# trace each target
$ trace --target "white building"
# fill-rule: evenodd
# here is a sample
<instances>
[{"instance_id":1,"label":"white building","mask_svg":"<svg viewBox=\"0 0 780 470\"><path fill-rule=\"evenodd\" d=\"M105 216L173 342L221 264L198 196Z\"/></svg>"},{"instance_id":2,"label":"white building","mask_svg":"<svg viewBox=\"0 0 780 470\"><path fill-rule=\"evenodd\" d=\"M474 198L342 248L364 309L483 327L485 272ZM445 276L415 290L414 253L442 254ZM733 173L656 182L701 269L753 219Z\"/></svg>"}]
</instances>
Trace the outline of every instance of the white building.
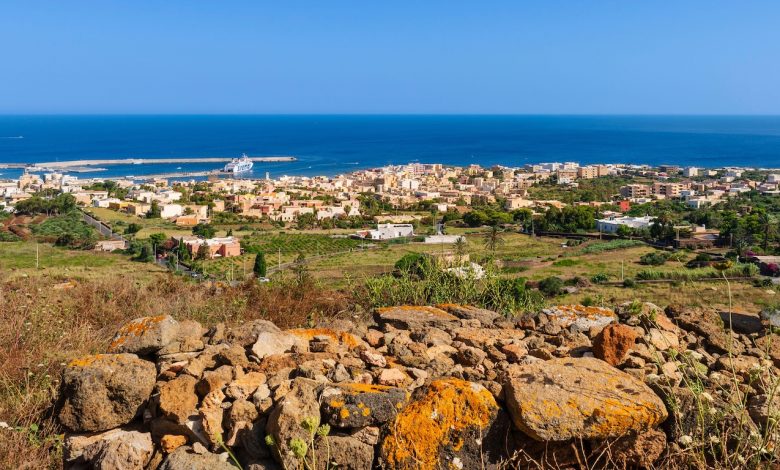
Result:
<instances>
[{"instance_id":1,"label":"white building","mask_svg":"<svg viewBox=\"0 0 780 470\"><path fill-rule=\"evenodd\" d=\"M386 224L378 224L377 229L366 232L366 238L377 240L385 240L406 237L410 237L414 235L414 228L412 224L396 224L388 223Z\"/></svg>"},{"instance_id":2,"label":"white building","mask_svg":"<svg viewBox=\"0 0 780 470\"><path fill-rule=\"evenodd\" d=\"M160 207L161 213L160 217L165 219L177 217L183 215L183 207L178 204L165 204Z\"/></svg>"},{"instance_id":3,"label":"white building","mask_svg":"<svg viewBox=\"0 0 780 470\"><path fill-rule=\"evenodd\" d=\"M639 229L648 228L656 218L650 216L638 217L630 217L612 217L605 219L598 219L596 222L597 230L606 233L616 233L620 226L626 226L633 229Z\"/></svg>"},{"instance_id":4,"label":"white building","mask_svg":"<svg viewBox=\"0 0 780 470\"><path fill-rule=\"evenodd\" d=\"M686 177L695 177L699 175L699 169L696 167L686 167L683 171L683 175Z\"/></svg>"}]
</instances>

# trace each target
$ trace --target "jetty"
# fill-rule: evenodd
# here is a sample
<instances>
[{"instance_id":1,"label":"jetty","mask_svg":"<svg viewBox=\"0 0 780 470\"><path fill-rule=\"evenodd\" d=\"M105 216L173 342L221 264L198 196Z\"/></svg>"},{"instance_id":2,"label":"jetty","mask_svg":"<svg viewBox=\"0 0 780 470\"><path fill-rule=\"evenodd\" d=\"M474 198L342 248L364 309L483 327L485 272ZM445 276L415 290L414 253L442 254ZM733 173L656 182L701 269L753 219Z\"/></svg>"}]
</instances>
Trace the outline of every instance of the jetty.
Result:
<instances>
[{"instance_id":1,"label":"jetty","mask_svg":"<svg viewBox=\"0 0 780 470\"><path fill-rule=\"evenodd\" d=\"M38 171L46 169L51 170L68 170L73 171L74 168L84 171L84 167L119 165L148 164L173 164L178 163L182 164L201 163L224 163L229 162L233 159L229 157L194 157L190 158L134 158L112 159L89 159L47 162L27 164L19 163L12 163L0 164L0 168L17 168L21 169L26 168L34 171ZM249 157L254 162L292 162L298 159L292 156L263 156L261 157Z\"/></svg>"},{"instance_id":2,"label":"jetty","mask_svg":"<svg viewBox=\"0 0 780 470\"><path fill-rule=\"evenodd\" d=\"M222 163L229 162L233 159L229 157L194 157L190 158L135 158L113 159L77 160L37 163L33 164L32 167L59 169L78 167L104 165L158 164L191 163ZM296 161L298 158L291 156L264 156L262 157L249 157L254 162L289 162Z\"/></svg>"}]
</instances>

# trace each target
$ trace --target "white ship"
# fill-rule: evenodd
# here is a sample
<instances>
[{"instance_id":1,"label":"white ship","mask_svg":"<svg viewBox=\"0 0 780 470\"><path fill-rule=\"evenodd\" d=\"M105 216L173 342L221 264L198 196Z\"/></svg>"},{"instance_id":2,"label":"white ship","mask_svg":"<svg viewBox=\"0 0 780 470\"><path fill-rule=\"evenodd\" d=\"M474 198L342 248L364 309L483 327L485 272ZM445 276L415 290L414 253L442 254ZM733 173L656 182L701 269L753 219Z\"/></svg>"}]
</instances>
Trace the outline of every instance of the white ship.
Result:
<instances>
[{"instance_id":1,"label":"white ship","mask_svg":"<svg viewBox=\"0 0 780 470\"><path fill-rule=\"evenodd\" d=\"M241 158L235 158L223 168L223 172L232 173L239 173L246 172L250 171L253 167L253 162L246 154L242 154Z\"/></svg>"}]
</instances>

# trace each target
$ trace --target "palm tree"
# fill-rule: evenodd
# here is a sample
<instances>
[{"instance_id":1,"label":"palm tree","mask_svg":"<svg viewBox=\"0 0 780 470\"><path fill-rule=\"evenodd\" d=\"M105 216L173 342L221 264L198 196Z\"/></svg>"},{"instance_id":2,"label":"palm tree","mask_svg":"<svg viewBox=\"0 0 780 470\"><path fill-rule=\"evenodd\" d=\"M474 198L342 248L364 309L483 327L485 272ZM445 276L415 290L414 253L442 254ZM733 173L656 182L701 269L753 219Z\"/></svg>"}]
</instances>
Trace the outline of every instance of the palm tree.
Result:
<instances>
[{"instance_id":1,"label":"palm tree","mask_svg":"<svg viewBox=\"0 0 780 470\"><path fill-rule=\"evenodd\" d=\"M763 210L758 216L759 223L763 234L763 238L762 247L765 253L767 249L770 237L774 231L774 219L771 214Z\"/></svg>"},{"instance_id":2,"label":"palm tree","mask_svg":"<svg viewBox=\"0 0 780 470\"><path fill-rule=\"evenodd\" d=\"M462 262L463 258L467 253L467 244L466 240L464 236L460 236L454 244L454 249L457 259L459 266Z\"/></svg>"},{"instance_id":3,"label":"palm tree","mask_svg":"<svg viewBox=\"0 0 780 470\"><path fill-rule=\"evenodd\" d=\"M497 247L504 243L503 235L500 228L497 224L493 224L489 229L484 236L484 244L486 249L488 249L494 256Z\"/></svg>"}]
</instances>

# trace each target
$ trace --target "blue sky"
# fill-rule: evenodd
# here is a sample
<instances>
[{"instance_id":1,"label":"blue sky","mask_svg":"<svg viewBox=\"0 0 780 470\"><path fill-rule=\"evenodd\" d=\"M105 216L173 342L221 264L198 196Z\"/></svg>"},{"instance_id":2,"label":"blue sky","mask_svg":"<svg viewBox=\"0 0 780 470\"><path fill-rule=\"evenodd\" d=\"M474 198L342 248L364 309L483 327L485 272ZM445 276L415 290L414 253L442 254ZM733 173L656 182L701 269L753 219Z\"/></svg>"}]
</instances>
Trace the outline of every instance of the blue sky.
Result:
<instances>
[{"instance_id":1,"label":"blue sky","mask_svg":"<svg viewBox=\"0 0 780 470\"><path fill-rule=\"evenodd\" d=\"M780 1L600 1L518 0L314 1L98 0L9 0L0 3L0 113L474 113L565 114L780 114Z\"/></svg>"}]
</instances>

